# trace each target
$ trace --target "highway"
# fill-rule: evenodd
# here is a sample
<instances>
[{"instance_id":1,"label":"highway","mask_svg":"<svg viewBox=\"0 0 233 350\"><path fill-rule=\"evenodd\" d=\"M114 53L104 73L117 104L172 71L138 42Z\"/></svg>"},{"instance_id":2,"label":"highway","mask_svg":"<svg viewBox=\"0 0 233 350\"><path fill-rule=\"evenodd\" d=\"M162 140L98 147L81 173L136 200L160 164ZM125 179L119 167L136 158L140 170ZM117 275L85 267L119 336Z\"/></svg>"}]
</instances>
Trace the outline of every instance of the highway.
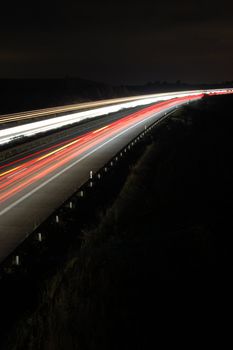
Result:
<instances>
[{"instance_id":1,"label":"highway","mask_svg":"<svg viewBox=\"0 0 233 350\"><path fill-rule=\"evenodd\" d=\"M95 173L118 152L127 144L152 124L159 120L166 113L190 101L201 99L204 94L196 93L191 95L175 98L145 106L138 110L130 113L126 111L117 118L107 118L105 124L99 124L95 121L93 126L89 123L87 128L83 127L82 132L72 133L72 128L69 136L58 140L51 145L42 146L23 155L19 155L0 166L0 262L4 260L19 244L65 201L87 181L91 170Z\"/></svg>"},{"instance_id":2,"label":"highway","mask_svg":"<svg viewBox=\"0 0 233 350\"><path fill-rule=\"evenodd\" d=\"M21 120L20 125L12 126L12 123L7 124L7 127L5 127L0 130L0 145L12 143L18 138L34 136L40 134L56 130L73 125L88 120L93 119L97 117L104 116L121 111L126 109L140 107L161 101L165 101L171 99L171 97L176 98L187 96L187 92L175 93L161 96L159 95L155 95L151 97L144 98L146 97L137 98L137 100L119 103L118 98L114 105L104 106L97 108L93 108L83 111L75 112L64 115L55 116L40 120L33 120L33 122L27 122L22 124ZM192 92L190 96L197 95L197 92Z\"/></svg>"},{"instance_id":3,"label":"highway","mask_svg":"<svg viewBox=\"0 0 233 350\"><path fill-rule=\"evenodd\" d=\"M196 93L202 93L197 91L186 91L184 92L175 92L155 94L135 96L120 98L111 99L96 101L82 103L56 107L42 109L38 110L28 111L11 114L1 115L0 118L0 125L2 124L15 122L28 120L31 119L35 120L41 117L48 116L56 116L57 114L61 114L70 112L81 111L88 111L93 109L102 108L102 107L115 105L128 103L132 102L143 101L149 105L150 101L146 101L152 99L156 102L154 99L161 100L176 97L182 96L186 94L191 95L189 94Z\"/></svg>"},{"instance_id":4,"label":"highway","mask_svg":"<svg viewBox=\"0 0 233 350\"><path fill-rule=\"evenodd\" d=\"M20 138L26 138L73 125L89 119L111 114L126 109L145 106L154 103L169 100L172 98L178 98L188 96L195 96L204 92L196 91L191 91L189 92L185 91L183 92L176 92L165 94L146 95L121 99L107 100L78 105L76 106L76 110L71 113L57 116L55 112L58 108L54 108L54 115L50 115L46 118L45 118L49 110L51 114L51 109L38 111L25 113L22 115L20 114L8 116L0 116L0 124L2 123L0 131L0 145L9 144ZM210 90L205 92L206 94L227 93L220 91ZM64 111L71 108L70 106L60 108L60 110ZM89 106L88 110L84 110L84 106ZM18 125L11 125L17 122Z\"/></svg>"},{"instance_id":5,"label":"highway","mask_svg":"<svg viewBox=\"0 0 233 350\"><path fill-rule=\"evenodd\" d=\"M186 91L170 92L154 94L127 97L88 102L48 108L37 110L20 112L18 113L2 115L0 117L0 125L15 122L31 120L35 120L47 116L55 116L58 114L67 114L68 112L87 111L104 107L108 106L119 105L119 111L121 107L122 108L127 108L124 104L133 102L139 105L142 100L144 104L149 104L151 99L153 99L153 102L174 98L176 97L189 96L193 94L205 93L208 94L219 94L229 92L227 93L232 93L232 89L212 89L208 90L194 90Z\"/></svg>"}]
</instances>

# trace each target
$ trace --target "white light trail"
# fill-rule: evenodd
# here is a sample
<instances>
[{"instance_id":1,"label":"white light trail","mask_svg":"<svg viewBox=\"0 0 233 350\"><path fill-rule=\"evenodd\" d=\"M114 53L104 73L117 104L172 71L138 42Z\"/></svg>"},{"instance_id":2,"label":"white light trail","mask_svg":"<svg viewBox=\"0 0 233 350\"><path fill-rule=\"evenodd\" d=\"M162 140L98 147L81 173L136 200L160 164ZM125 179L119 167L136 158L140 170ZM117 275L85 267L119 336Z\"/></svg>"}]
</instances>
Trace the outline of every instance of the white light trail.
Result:
<instances>
[{"instance_id":1,"label":"white light trail","mask_svg":"<svg viewBox=\"0 0 233 350\"><path fill-rule=\"evenodd\" d=\"M37 121L13 127L10 127L0 130L0 145L6 144L11 142L19 138L23 137L27 137L41 133L43 133L77 123L84 120L89 119L108 114L117 112L124 109L134 108L135 107L148 105L159 101L163 101L179 97L188 96L192 96L197 95L201 93L205 93L209 94L214 93L222 93L229 92L229 89L223 89L219 90L202 90L190 91L178 92L163 94L155 94L148 97L142 96L142 98L133 101L121 103L117 103L113 105L96 108L85 111L78 112L57 117L50 118L44 119L46 120Z\"/></svg>"}]
</instances>

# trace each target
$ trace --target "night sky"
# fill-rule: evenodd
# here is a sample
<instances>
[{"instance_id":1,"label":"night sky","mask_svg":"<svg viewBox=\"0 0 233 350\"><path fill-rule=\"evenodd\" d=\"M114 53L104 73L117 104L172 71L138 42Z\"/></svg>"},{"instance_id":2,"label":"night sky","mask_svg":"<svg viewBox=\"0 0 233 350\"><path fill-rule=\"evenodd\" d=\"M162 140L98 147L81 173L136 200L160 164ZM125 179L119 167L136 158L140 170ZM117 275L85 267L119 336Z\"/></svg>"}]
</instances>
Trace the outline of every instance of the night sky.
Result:
<instances>
[{"instance_id":1,"label":"night sky","mask_svg":"<svg viewBox=\"0 0 233 350\"><path fill-rule=\"evenodd\" d=\"M216 4L210 1L179 1L146 2L142 1L129 4L116 2L65 1L61 2L42 1L27 3L19 0L18 5L9 1L6 10L1 10L0 33L0 78L23 78L80 77L115 84L133 84L159 80L172 82L179 79L183 81L192 83L201 82L218 82L233 79L233 8L232 1L220 1Z\"/></svg>"}]
</instances>

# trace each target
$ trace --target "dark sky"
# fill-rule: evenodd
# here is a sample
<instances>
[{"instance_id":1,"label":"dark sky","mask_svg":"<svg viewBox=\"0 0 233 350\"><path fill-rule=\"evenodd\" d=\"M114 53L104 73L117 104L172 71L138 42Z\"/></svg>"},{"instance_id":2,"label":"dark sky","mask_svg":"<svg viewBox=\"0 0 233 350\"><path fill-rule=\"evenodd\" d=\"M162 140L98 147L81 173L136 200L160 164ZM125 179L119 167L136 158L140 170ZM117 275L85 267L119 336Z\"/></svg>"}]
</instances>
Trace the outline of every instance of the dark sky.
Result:
<instances>
[{"instance_id":1,"label":"dark sky","mask_svg":"<svg viewBox=\"0 0 233 350\"><path fill-rule=\"evenodd\" d=\"M117 84L128 83L141 83L158 80L176 81L178 79L189 82L215 82L227 80L233 80L233 8L232 1L221 0L216 3L204 0L171 1L165 0L149 2L144 1L127 3L94 1L61 1L53 2L48 0L28 3L19 0L17 5L9 0L6 10L1 10L0 29L0 77L80 77Z\"/></svg>"}]
</instances>

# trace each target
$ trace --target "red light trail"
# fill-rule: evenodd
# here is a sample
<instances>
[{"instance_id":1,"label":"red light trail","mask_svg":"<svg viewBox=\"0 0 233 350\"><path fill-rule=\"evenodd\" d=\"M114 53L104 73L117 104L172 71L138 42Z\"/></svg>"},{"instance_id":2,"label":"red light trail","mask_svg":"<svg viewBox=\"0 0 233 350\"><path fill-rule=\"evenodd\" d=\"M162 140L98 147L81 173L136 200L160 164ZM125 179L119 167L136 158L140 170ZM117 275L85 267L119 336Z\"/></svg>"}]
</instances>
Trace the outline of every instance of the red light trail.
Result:
<instances>
[{"instance_id":1,"label":"red light trail","mask_svg":"<svg viewBox=\"0 0 233 350\"><path fill-rule=\"evenodd\" d=\"M184 102L196 99L203 97L203 94L194 96L177 98L150 106L131 114L101 128L77 137L40 151L31 154L25 157L8 164L1 166L2 171L0 174L0 202L2 203L24 189L42 179L52 173L90 149L103 142L114 135L116 135L126 128L131 126L136 123L145 120L149 117L163 110Z\"/></svg>"}]
</instances>

